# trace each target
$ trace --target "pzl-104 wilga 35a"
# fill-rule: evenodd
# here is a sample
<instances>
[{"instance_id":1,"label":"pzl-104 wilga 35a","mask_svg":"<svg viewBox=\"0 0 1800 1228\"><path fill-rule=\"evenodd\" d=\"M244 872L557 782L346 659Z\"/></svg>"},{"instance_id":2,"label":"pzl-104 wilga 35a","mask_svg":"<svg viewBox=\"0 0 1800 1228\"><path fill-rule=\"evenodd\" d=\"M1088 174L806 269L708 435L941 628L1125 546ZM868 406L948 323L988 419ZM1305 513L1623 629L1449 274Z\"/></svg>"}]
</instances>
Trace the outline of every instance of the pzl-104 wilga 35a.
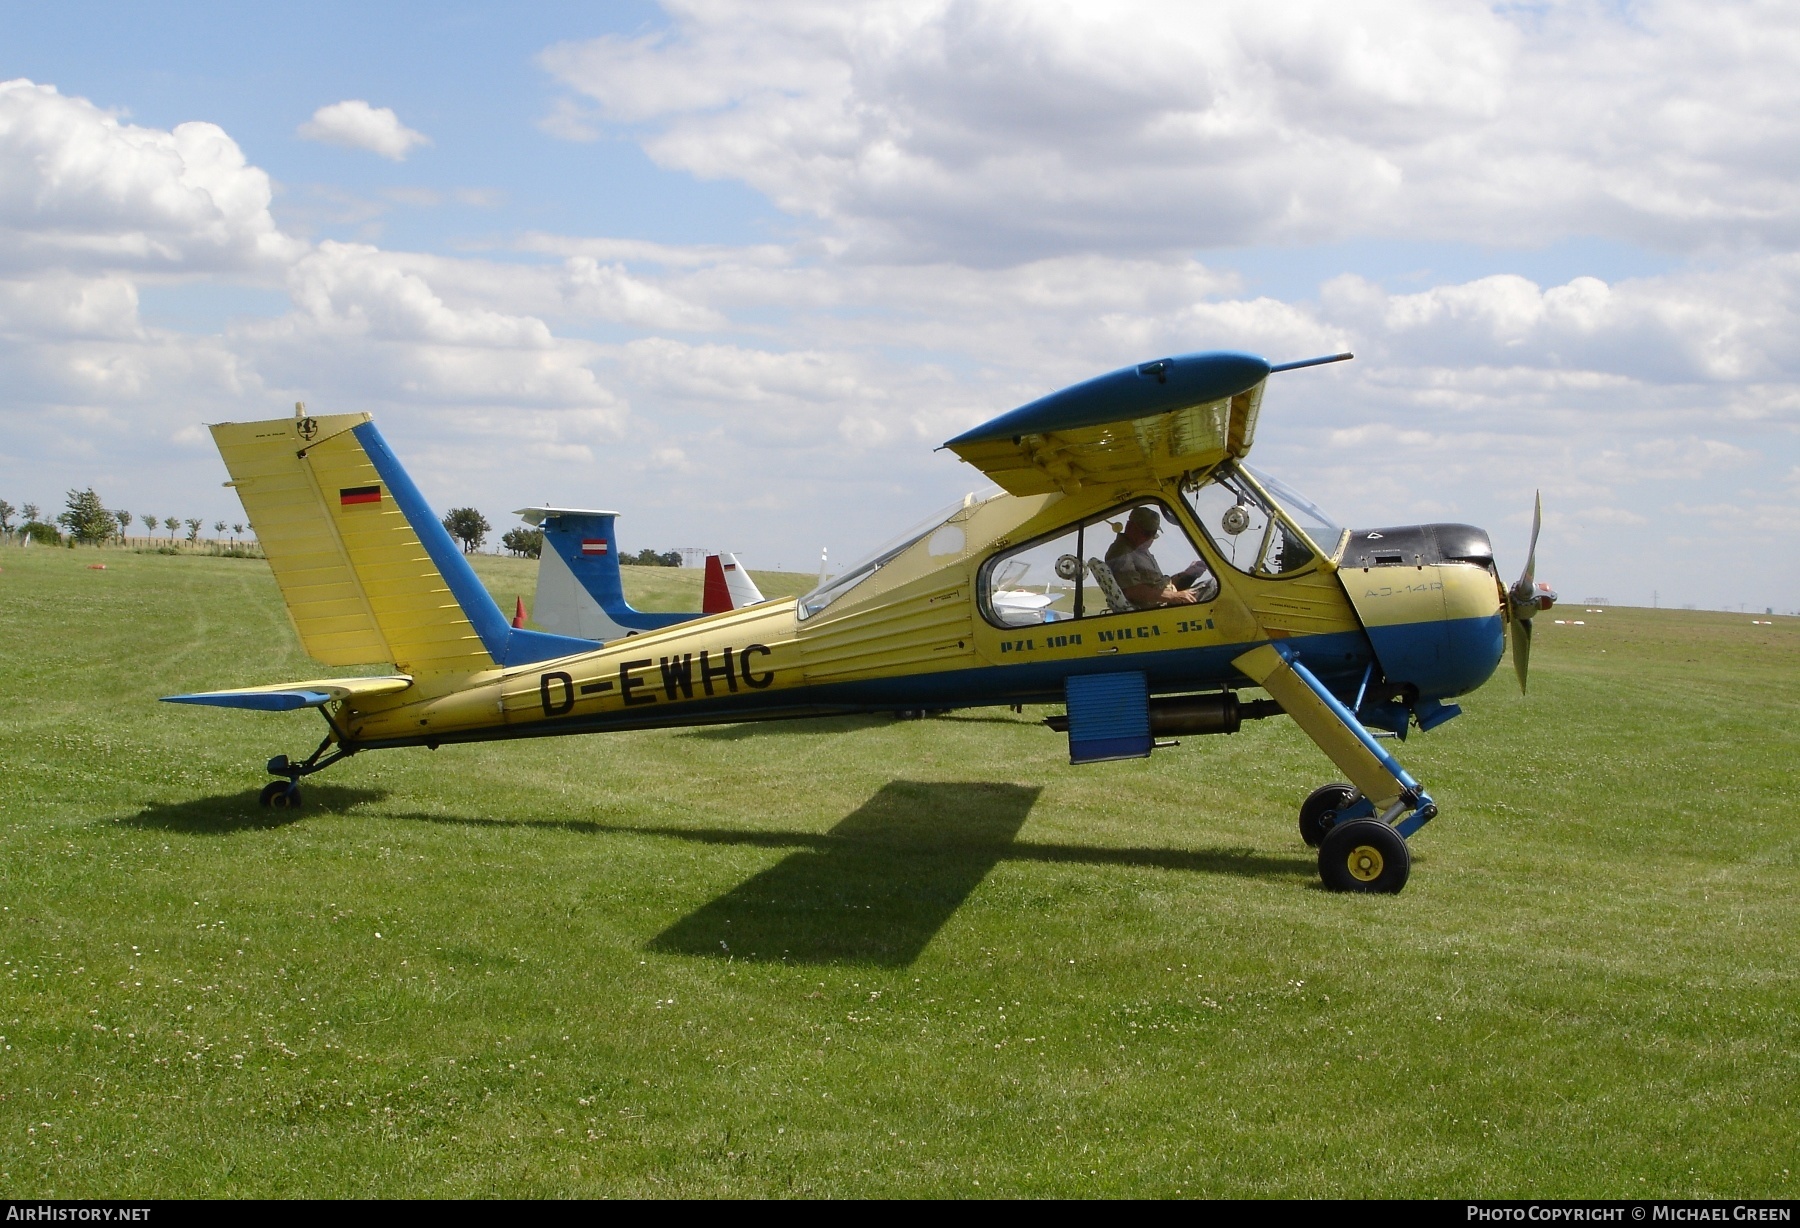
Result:
<instances>
[{"instance_id":1,"label":"pzl-104 wilga 35a","mask_svg":"<svg viewBox=\"0 0 1800 1228\"><path fill-rule=\"evenodd\" d=\"M1407 839L1438 814L1431 796L1372 734L1430 730L1459 713L1448 700L1479 687L1498 666L1509 624L1520 685L1525 682L1532 617L1555 599L1533 576L1537 524L1523 575L1509 590L1499 579L1487 533L1459 523L1345 531L1304 498L1247 465L1269 374L1349 356L1275 366L1245 353L1197 353L1125 368L1032 402L946 443L1004 492L965 500L798 599L777 599L601 642L509 626L366 413L222 424L211 429L307 652L329 666L393 663L394 673L169 697L177 702L268 710L319 708L330 730L308 759L272 758L264 805L299 805L299 779L362 750L820 715L1039 703L1067 706L1045 723L1066 734L1072 763L1150 756L1164 736L1236 732L1242 721L1287 714L1349 778L1314 790L1300 809L1300 827L1329 888L1397 892L1410 872Z\"/></svg>"}]
</instances>

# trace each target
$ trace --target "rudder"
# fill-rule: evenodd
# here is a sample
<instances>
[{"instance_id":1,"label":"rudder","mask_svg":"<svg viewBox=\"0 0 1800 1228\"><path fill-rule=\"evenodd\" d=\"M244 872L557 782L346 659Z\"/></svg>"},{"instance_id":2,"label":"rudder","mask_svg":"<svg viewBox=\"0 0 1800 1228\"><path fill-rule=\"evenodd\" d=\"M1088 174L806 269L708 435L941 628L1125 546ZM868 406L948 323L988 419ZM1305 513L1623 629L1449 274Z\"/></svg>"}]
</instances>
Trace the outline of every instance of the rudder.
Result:
<instances>
[{"instance_id":1,"label":"rudder","mask_svg":"<svg viewBox=\"0 0 1800 1228\"><path fill-rule=\"evenodd\" d=\"M511 628L375 428L370 415L362 413L215 425L210 429L276 578L302 646L311 655L330 666L389 662L409 675L464 674L589 650L592 642Z\"/></svg>"}]
</instances>

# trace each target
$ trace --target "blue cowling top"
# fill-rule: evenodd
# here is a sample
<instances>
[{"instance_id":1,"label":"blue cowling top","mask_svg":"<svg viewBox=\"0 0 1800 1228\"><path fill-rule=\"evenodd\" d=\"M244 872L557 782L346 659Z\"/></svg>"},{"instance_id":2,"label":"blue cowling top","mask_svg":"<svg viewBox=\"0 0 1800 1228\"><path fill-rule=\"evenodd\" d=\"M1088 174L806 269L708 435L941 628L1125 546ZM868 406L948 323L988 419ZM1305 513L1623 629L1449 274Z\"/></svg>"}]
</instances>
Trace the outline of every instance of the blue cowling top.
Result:
<instances>
[{"instance_id":1,"label":"blue cowling top","mask_svg":"<svg viewBox=\"0 0 1800 1228\"><path fill-rule=\"evenodd\" d=\"M1271 373L1271 365L1263 358L1251 354L1223 351L1182 355L1124 368L1063 389L995 418L947 442L947 447L1009 439L1026 434L1043 434L1136 419L1230 397L1253 388Z\"/></svg>"}]
</instances>

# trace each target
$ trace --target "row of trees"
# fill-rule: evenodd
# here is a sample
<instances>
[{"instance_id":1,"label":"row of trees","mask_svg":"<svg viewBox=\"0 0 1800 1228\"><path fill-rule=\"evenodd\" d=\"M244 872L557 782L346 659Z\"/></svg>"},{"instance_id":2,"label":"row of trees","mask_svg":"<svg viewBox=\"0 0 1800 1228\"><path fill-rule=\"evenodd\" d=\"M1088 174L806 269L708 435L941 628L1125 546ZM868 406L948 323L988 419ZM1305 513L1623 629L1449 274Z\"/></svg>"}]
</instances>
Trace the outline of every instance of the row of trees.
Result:
<instances>
[{"instance_id":1,"label":"row of trees","mask_svg":"<svg viewBox=\"0 0 1800 1228\"><path fill-rule=\"evenodd\" d=\"M68 541L79 544L101 544L115 538L127 538L134 519L141 523L149 536L154 537L159 528L167 532L172 544L177 532L185 526L187 542L198 543L205 522L198 518L160 517L149 514L136 515L126 510L108 509L92 487L82 490L69 490L66 495L66 507L52 522L44 519L39 505L28 503L17 507L0 498L0 535L52 545L63 544L65 531ZM213 523L213 530L222 537L229 530L234 546L237 538L245 535L244 524L227 525L223 520ZM15 526L13 517L21 515L24 519Z\"/></svg>"},{"instance_id":2,"label":"row of trees","mask_svg":"<svg viewBox=\"0 0 1800 1228\"><path fill-rule=\"evenodd\" d=\"M502 536L502 544L514 557L540 558L544 542L544 535L542 529L521 525L509 531Z\"/></svg>"},{"instance_id":3,"label":"row of trees","mask_svg":"<svg viewBox=\"0 0 1800 1228\"><path fill-rule=\"evenodd\" d=\"M135 518L153 538L160 527L168 533L171 545L177 532L185 526L187 543L197 544L205 524L200 518L161 517L107 508L92 487L66 492L66 509L57 515L54 524L42 520L39 505L28 503L19 508L0 498L0 535L53 545L62 544L65 538L55 525L61 525L71 543L97 545L116 538L125 539ZM447 532L461 544L464 553L475 553L486 541L492 525L474 507L453 508L441 521ZM502 546L517 557L539 558L544 544L543 530L521 525L501 535ZM635 555L622 555L619 562L624 565L676 567L683 565L680 551L657 552L646 547ZM214 532L222 536L230 529L232 545L247 532L244 524L227 525L223 520L213 523ZM13 519L22 513L24 520L15 526Z\"/></svg>"},{"instance_id":4,"label":"row of trees","mask_svg":"<svg viewBox=\"0 0 1800 1228\"><path fill-rule=\"evenodd\" d=\"M443 519L443 526L450 535L461 544L464 553L474 553L484 544L491 529L489 522L478 510L471 507L453 508ZM538 558L541 554L545 537L541 529L521 525L504 533L501 538L501 545L516 557ZM681 553L675 550L659 552L646 548L635 555L621 555L619 562L624 565L680 567L683 561Z\"/></svg>"}]
</instances>

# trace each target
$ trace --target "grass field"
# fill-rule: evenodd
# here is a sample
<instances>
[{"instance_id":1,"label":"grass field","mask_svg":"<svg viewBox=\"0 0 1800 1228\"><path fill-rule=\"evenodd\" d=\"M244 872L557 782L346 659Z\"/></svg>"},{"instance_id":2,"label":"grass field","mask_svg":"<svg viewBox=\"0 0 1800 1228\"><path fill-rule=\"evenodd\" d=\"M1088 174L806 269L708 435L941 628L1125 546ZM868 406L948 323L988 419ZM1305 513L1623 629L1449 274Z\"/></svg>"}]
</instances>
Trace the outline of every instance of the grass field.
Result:
<instances>
[{"instance_id":1,"label":"grass field","mask_svg":"<svg viewBox=\"0 0 1800 1228\"><path fill-rule=\"evenodd\" d=\"M297 1195L1103 1195L1792 1196L1800 1163L1799 868L1800 620L1623 608L1540 625L1529 701L1503 672L1450 724L1402 750L1444 813L1416 839L1412 882L1397 898L1328 895L1293 825L1297 801L1332 769L1287 721L1271 720L1134 763L1070 768L1062 738L1002 709L913 722L855 719L370 753L316 777L298 814L258 809L264 758L312 749L317 719L157 705L158 694L310 676L262 562L50 549L0 552L0 1193L6 1196ZM697 606L698 573L627 569L635 600L668 609ZM483 573L508 612L532 565L484 558Z\"/></svg>"}]
</instances>

